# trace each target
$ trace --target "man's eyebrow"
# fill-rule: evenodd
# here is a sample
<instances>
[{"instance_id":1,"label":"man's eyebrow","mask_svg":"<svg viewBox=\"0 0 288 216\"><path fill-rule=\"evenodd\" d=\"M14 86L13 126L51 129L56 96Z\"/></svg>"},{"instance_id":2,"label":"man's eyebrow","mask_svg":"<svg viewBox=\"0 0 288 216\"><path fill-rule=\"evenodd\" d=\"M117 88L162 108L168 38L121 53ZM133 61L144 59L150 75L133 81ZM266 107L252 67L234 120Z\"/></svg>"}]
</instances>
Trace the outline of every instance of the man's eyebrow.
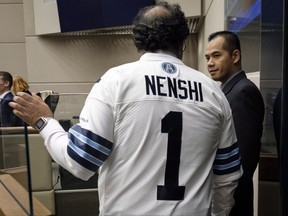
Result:
<instances>
[{"instance_id":1,"label":"man's eyebrow","mask_svg":"<svg viewBox=\"0 0 288 216\"><path fill-rule=\"evenodd\" d=\"M205 56L209 56L217 54L220 54L222 52L218 51L214 51L210 53L206 53Z\"/></svg>"}]
</instances>

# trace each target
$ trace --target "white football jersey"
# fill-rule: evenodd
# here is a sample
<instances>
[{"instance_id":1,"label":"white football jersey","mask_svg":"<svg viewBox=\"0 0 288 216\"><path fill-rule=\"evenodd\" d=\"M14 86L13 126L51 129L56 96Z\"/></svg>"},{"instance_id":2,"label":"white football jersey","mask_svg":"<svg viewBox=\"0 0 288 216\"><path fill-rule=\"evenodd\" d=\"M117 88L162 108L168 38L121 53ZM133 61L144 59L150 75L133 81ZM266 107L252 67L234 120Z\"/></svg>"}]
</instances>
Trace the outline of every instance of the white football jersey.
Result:
<instances>
[{"instance_id":1,"label":"white football jersey","mask_svg":"<svg viewBox=\"0 0 288 216\"><path fill-rule=\"evenodd\" d=\"M48 150L54 154L56 161L77 176L86 179L93 175L99 169L99 182L100 216L107 216L162 216L166 215L189 216L206 216L210 214L213 181L220 182L229 182L237 179L241 176L240 167L239 152L230 107L218 84L205 75L184 65L182 61L172 56L164 54L146 53L138 61L113 68L106 72L95 85L88 96L80 116L80 123L68 130L69 142L67 150L52 150L53 146L48 146ZM48 137L45 143L49 143Z\"/></svg>"}]
</instances>

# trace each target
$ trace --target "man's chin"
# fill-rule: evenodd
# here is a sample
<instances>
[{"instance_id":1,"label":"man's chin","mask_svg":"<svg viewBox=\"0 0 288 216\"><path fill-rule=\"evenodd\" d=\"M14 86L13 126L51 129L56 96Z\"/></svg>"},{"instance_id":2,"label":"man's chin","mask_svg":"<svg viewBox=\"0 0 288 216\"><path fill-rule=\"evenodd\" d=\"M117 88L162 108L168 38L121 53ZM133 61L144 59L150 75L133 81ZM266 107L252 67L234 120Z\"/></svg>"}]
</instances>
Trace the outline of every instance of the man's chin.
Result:
<instances>
[{"instance_id":1,"label":"man's chin","mask_svg":"<svg viewBox=\"0 0 288 216\"><path fill-rule=\"evenodd\" d=\"M210 77L215 81L220 81L218 76L216 75L218 74L210 73Z\"/></svg>"}]
</instances>

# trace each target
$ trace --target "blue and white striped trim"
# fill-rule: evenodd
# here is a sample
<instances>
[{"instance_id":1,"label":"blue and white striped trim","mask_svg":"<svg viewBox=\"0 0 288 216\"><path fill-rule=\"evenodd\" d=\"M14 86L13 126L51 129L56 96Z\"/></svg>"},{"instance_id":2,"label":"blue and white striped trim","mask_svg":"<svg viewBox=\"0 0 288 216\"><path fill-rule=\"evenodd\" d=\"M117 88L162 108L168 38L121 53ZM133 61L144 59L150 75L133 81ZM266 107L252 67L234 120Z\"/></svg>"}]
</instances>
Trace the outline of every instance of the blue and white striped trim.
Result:
<instances>
[{"instance_id":1,"label":"blue and white striped trim","mask_svg":"<svg viewBox=\"0 0 288 216\"><path fill-rule=\"evenodd\" d=\"M82 166L92 171L96 172L98 169L104 162L108 157L113 147L113 143L102 137L90 131L80 127L79 125L76 125L70 128L68 132L69 142L67 150L69 156L78 163Z\"/></svg>"},{"instance_id":2,"label":"blue and white striped trim","mask_svg":"<svg viewBox=\"0 0 288 216\"><path fill-rule=\"evenodd\" d=\"M232 173L237 171L240 170L241 166L239 149L238 144L237 142L231 146L226 148L220 149L217 150L215 160L213 166L213 170L214 174L220 175L224 175Z\"/></svg>"}]
</instances>

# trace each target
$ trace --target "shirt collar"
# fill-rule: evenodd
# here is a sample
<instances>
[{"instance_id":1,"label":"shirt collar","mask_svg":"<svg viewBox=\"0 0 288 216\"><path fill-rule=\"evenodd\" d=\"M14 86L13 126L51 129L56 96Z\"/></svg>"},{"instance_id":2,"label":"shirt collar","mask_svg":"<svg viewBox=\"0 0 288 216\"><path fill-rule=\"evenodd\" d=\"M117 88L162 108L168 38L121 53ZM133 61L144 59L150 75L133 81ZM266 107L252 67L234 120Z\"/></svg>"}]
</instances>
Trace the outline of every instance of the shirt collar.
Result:
<instances>
[{"instance_id":1,"label":"shirt collar","mask_svg":"<svg viewBox=\"0 0 288 216\"><path fill-rule=\"evenodd\" d=\"M0 95L0 100L4 98L6 95L7 94L11 91L7 91L3 93Z\"/></svg>"},{"instance_id":2,"label":"shirt collar","mask_svg":"<svg viewBox=\"0 0 288 216\"><path fill-rule=\"evenodd\" d=\"M227 84L227 82L228 84L231 79L232 79L242 71L243 70L238 70L238 71L232 74L225 82L221 84L221 88L223 91L224 88Z\"/></svg>"}]
</instances>

